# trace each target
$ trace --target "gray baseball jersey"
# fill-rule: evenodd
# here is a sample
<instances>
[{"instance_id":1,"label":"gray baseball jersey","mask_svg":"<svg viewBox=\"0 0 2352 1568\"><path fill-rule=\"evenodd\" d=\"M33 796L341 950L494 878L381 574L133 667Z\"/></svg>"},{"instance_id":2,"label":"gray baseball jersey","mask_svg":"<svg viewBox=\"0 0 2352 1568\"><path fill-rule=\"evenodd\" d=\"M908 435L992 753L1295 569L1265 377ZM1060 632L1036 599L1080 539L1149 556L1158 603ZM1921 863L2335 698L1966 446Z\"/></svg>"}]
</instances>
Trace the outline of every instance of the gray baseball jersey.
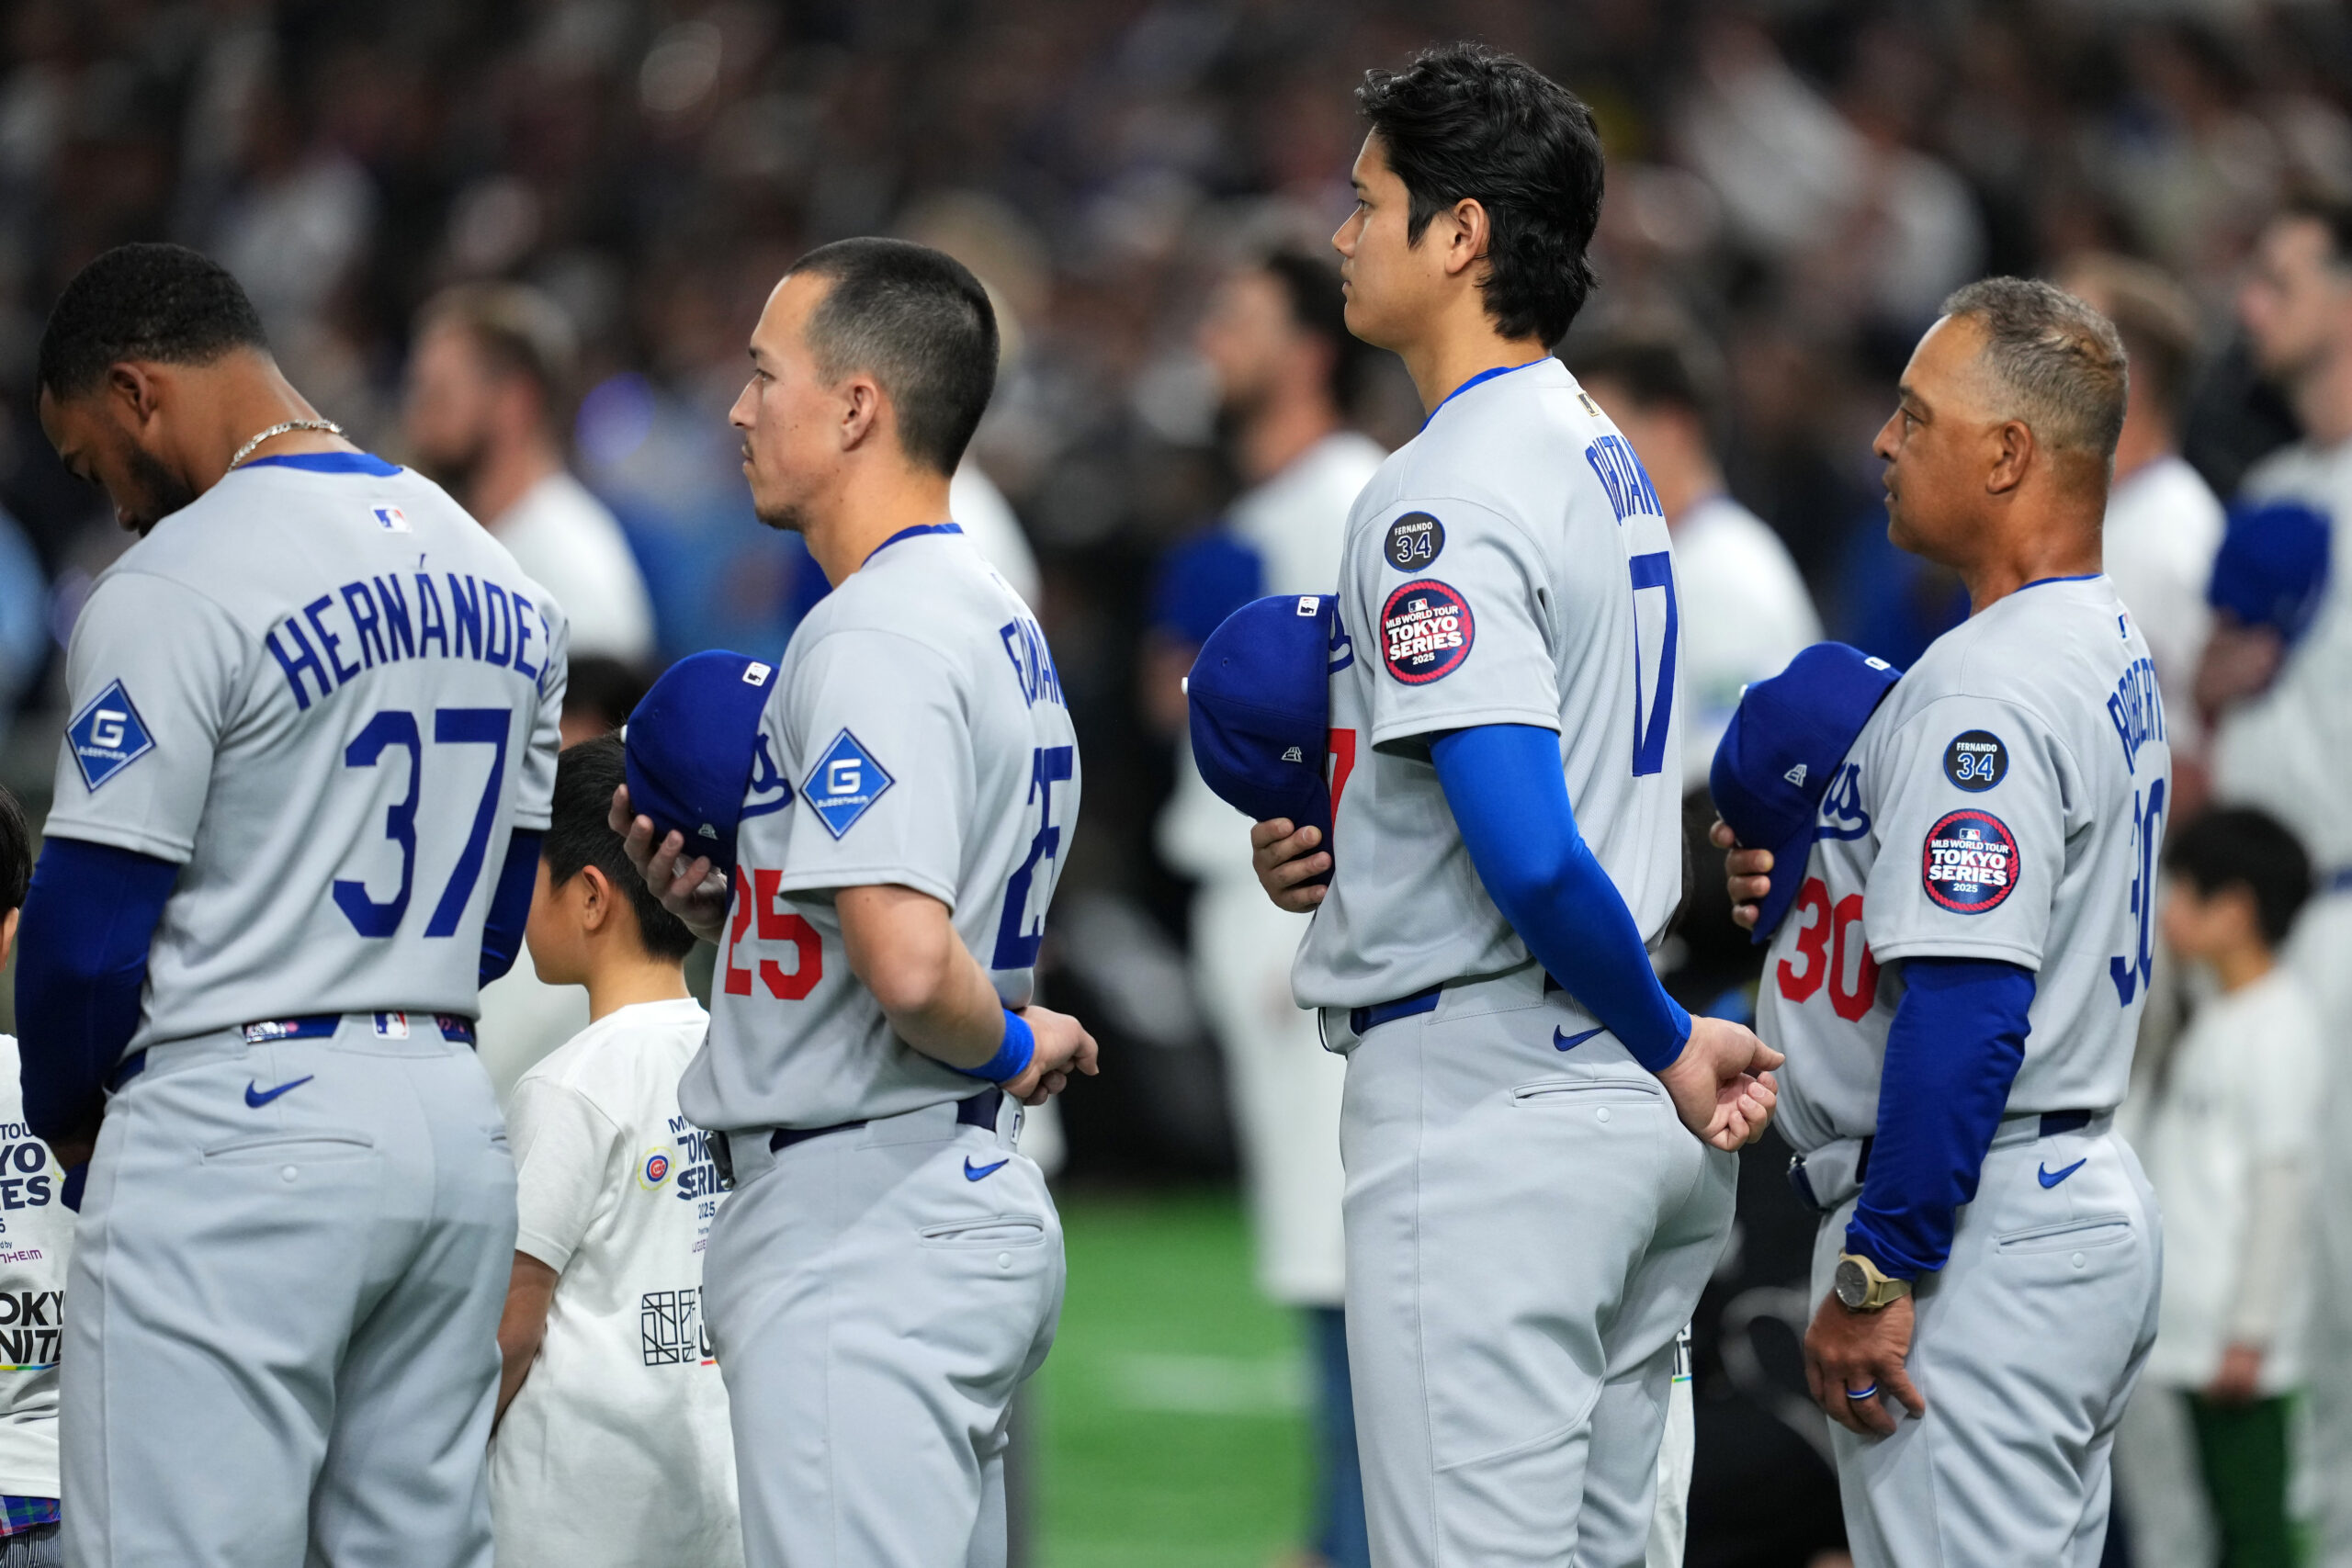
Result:
<instances>
[{"instance_id":1,"label":"gray baseball jersey","mask_svg":"<svg viewBox=\"0 0 2352 1568\"><path fill-rule=\"evenodd\" d=\"M838 887L893 884L928 894L949 906L957 932L1011 1006L1029 1003L1044 920L1078 815L1080 778L1075 735L1045 637L1026 606L951 524L897 535L809 614L788 647L761 724L760 749L739 835L730 919L722 942L710 1036L681 1083L681 1109L705 1128L819 1127L897 1114L970 1096L981 1086L897 1040L879 1005L850 970L832 894Z\"/></svg>"},{"instance_id":2,"label":"gray baseball jersey","mask_svg":"<svg viewBox=\"0 0 2352 1568\"><path fill-rule=\"evenodd\" d=\"M1886 1032L1901 995L1899 974L1880 966L1912 956L2000 959L2037 972L2030 1034L2008 1102L2011 1112L2111 1110L2123 1098L2154 948L2153 900L2168 803L2170 762L2164 708L2146 643L2104 576L2044 581L2011 594L1936 641L1872 716L1823 799L1804 885L1772 943L1758 1008L1764 1037L1787 1053L1779 1124L1798 1150L1874 1131Z\"/></svg>"},{"instance_id":3,"label":"gray baseball jersey","mask_svg":"<svg viewBox=\"0 0 2352 1568\"><path fill-rule=\"evenodd\" d=\"M1679 622L1668 527L1655 492L1628 445L1561 364L1549 358L1471 382L1439 408L1420 435L1390 457L1360 497L1349 519L1340 585L1340 619L1353 649L1330 680L1334 880L1294 965L1294 990L1301 1006L1370 1006L1460 977L1499 973L1527 963L1529 952L1487 894L1452 818L1426 747L1431 734L1494 723L1555 729L1578 828L1650 942L1657 942L1681 896Z\"/></svg>"},{"instance_id":4,"label":"gray baseball jersey","mask_svg":"<svg viewBox=\"0 0 2352 1568\"><path fill-rule=\"evenodd\" d=\"M565 617L496 541L430 480L365 456L322 453L243 466L131 547L99 578L74 626L67 664L73 714L57 769L49 833L128 849L185 866L153 941L142 1020L130 1049L288 1014L404 1010L474 1013L482 925L512 829L548 826L564 681Z\"/></svg>"}]
</instances>

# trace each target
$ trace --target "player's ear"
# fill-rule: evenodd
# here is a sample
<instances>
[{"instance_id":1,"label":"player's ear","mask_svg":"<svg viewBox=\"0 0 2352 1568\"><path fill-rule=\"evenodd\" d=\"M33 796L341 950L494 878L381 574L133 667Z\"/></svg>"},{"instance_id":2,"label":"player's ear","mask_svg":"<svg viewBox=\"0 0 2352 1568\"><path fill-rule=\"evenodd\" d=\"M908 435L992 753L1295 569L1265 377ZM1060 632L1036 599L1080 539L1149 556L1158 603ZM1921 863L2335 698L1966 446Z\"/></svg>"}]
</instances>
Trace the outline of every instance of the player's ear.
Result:
<instances>
[{"instance_id":1,"label":"player's ear","mask_svg":"<svg viewBox=\"0 0 2352 1568\"><path fill-rule=\"evenodd\" d=\"M107 396L125 416L132 429L143 429L154 415L159 401L155 378L148 366L123 361L109 367L106 380Z\"/></svg>"},{"instance_id":2,"label":"player's ear","mask_svg":"<svg viewBox=\"0 0 2352 1568\"><path fill-rule=\"evenodd\" d=\"M1481 202L1466 197L1431 218L1432 226L1442 224L1451 227L1445 256L1446 270L1451 275L1459 274L1487 256L1491 234L1490 218Z\"/></svg>"},{"instance_id":3,"label":"player's ear","mask_svg":"<svg viewBox=\"0 0 2352 1568\"><path fill-rule=\"evenodd\" d=\"M1993 462L1986 481L1988 492L1998 494L2013 491L2024 479L2037 454L2037 444L2030 426L2020 420L2011 419L2003 422L1992 431Z\"/></svg>"},{"instance_id":4,"label":"player's ear","mask_svg":"<svg viewBox=\"0 0 2352 1568\"><path fill-rule=\"evenodd\" d=\"M839 389L843 400L840 424L842 447L844 452L855 450L875 438L883 421L883 394L878 385L869 374L854 373L845 379Z\"/></svg>"}]
</instances>

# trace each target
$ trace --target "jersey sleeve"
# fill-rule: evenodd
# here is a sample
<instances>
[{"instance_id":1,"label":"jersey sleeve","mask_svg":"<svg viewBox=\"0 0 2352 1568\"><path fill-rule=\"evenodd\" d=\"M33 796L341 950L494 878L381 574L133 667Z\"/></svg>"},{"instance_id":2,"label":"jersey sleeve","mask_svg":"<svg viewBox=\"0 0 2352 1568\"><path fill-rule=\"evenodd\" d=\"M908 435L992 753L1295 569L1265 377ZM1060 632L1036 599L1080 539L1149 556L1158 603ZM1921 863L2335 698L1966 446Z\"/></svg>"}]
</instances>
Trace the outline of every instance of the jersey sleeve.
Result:
<instances>
[{"instance_id":1,"label":"jersey sleeve","mask_svg":"<svg viewBox=\"0 0 2352 1568\"><path fill-rule=\"evenodd\" d=\"M1490 724L1527 724L1557 731L1561 723L1555 661L1544 629L1549 576L1532 536L1515 521L1480 504L1454 500L1419 500L1396 502L1351 538L1348 566L1361 632L1356 634L1357 656L1374 659L1372 741L1386 747L1439 732Z\"/></svg>"},{"instance_id":2,"label":"jersey sleeve","mask_svg":"<svg viewBox=\"0 0 2352 1568\"><path fill-rule=\"evenodd\" d=\"M2082 797L2075 762L2053 731L2033 713L1999 699L1954 694L1930 704L1881 743L1864 766L1865 802L1879 847L1865 896L1864 921L1870 950L1882 962L1923 956L1996 959L2038 972L2046 952L2057 889L2064 868L2069 802Z\"/></svg>"},{"instance_id":3,"label":"jersey sleeve","mask_svg":"<svg viewBox=\"0 0 2352 1568\"><path fill-rule=\"evenodd\" d=\"M226 611L203 594L164 577L119 571L101 580L75 622L66 662L71 716L57 767L48 833L106 844L184 865L190 859L209 786L215 752L234 715L248 672L251 643Z\"/></svg>"},{"instance_id":4,"label":"jersey sleeve","mask_svg":"<svg viewBox=\"0 0 2352 1568\"><path fill-rule=\"evenodd\" d=\"M911 887L954 908L975 786L971 731L963 683L944 654L899 633L851 626L829 633L796 664L789 689L780 694L791 726L798 771L778 887L792 890L891 884Z\"/></svg>"},{"instance_id":5,"label":"jersey sleeve","mask_svg":"<svg viewBox=\"0 0 2352 1568\"><path fill-rule=\"evenodd\" d=\"M547 642L537 681L537 694L522 764L517 776L514 825L517 829L543 831L551 825L551 804L559 752L561 747L560 726L568 679L569 625L561 610L551 604L538 606Z\"/></svg>"},{"instance_id":6,"label":"jersey sleeve","mask_svg":"<svg viewBox=\"0 0 2352 1568\"><path fill-rule=\"evenodd\" d=\"M561 1272L618 1188L619 1172L628 1157L621 1129L579 1092L549 1077L526 1077L516 1088L509 1117L510 1137L516 1167L517 1248Z\"/></svg>"}]
</instances>

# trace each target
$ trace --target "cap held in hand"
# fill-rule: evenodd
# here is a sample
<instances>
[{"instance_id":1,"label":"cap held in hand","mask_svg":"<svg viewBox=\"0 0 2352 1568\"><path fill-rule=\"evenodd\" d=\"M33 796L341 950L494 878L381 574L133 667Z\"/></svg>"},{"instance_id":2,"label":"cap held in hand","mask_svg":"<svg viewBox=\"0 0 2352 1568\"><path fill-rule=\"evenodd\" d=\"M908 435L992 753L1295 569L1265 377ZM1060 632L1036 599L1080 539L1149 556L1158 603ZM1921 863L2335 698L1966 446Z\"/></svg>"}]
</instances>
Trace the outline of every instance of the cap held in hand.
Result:
<instances>
[{"instance_id":1,"label":"cap held in hand","mask_svg":"<svg viewBox=\"0 0 2352 1568\"><path fill-rule=\"evenodd\" d=\"M1352 663L1353 650L1330 595L1262 597L1232 613L1205 640L1186 681L1193 756L1202 777L1214 793L1257 822L1279 818L1318 828L1329 848L1333 812L1325 773L1329 731L1330 675Z\"/></svg>"},{"instance_id":2,"label":"cap held in hand","mask_svg":"<svg viewBox=\"0 0 2352 1568\"><path fill-rule=\"evenodd\" d=\"M1901 673L1890 664L1841 643L1824 642L1800 651L1781 673L1748 685L1713 758L1710 784L1716 809L1744 848L1770 850L1774 857L1768 892L1760 906L1752 941L1768 941L1802 886L1817 818L1833 786L1851 788L1838 781L1849 750Z\"/></svg>"},{"instance_id":3,"label":"cap held in hand","mask_svg":"<svg viewBox=\"0 0 2352 1568\"><path fill-rule=\"evenodd\" d=\"M684 861L704 855L723 871L735 867L738 827L744 817L779 808L791 798L790 784L776 775L774 759L761 756L760 719L777 676L775 665L740 653L714 649L681 659L656 681L631 714L624 732L626 779L633 811L653 820L657 840L673 830L684 838ZM747 798L755 793L755 771L763 798L747 807Z\"/></svg>"}]
</instances>

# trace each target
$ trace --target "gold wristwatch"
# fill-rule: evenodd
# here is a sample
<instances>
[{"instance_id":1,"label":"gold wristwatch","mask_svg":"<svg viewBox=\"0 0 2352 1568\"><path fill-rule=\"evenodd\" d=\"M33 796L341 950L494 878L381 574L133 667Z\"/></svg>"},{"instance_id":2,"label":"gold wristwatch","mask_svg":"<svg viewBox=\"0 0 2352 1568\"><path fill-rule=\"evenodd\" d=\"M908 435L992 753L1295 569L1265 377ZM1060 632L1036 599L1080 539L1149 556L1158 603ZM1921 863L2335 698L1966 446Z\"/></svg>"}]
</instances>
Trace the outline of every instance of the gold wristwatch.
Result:
<instances>
[{"instance_id":1,"label":"gold wristwatch","mask_svg":"<svg viewBox=\"0 0 2352 1568\"><path fill-rule=\"evenodd\" d=\"M1872 1313L1912 1292L1911 1281L1888 1277L1869 1258L1850 1253L1841 1253L1834 1275L1834 1292L1842 1304L1851 1311Z\"/></svg>"}]
</instances>

